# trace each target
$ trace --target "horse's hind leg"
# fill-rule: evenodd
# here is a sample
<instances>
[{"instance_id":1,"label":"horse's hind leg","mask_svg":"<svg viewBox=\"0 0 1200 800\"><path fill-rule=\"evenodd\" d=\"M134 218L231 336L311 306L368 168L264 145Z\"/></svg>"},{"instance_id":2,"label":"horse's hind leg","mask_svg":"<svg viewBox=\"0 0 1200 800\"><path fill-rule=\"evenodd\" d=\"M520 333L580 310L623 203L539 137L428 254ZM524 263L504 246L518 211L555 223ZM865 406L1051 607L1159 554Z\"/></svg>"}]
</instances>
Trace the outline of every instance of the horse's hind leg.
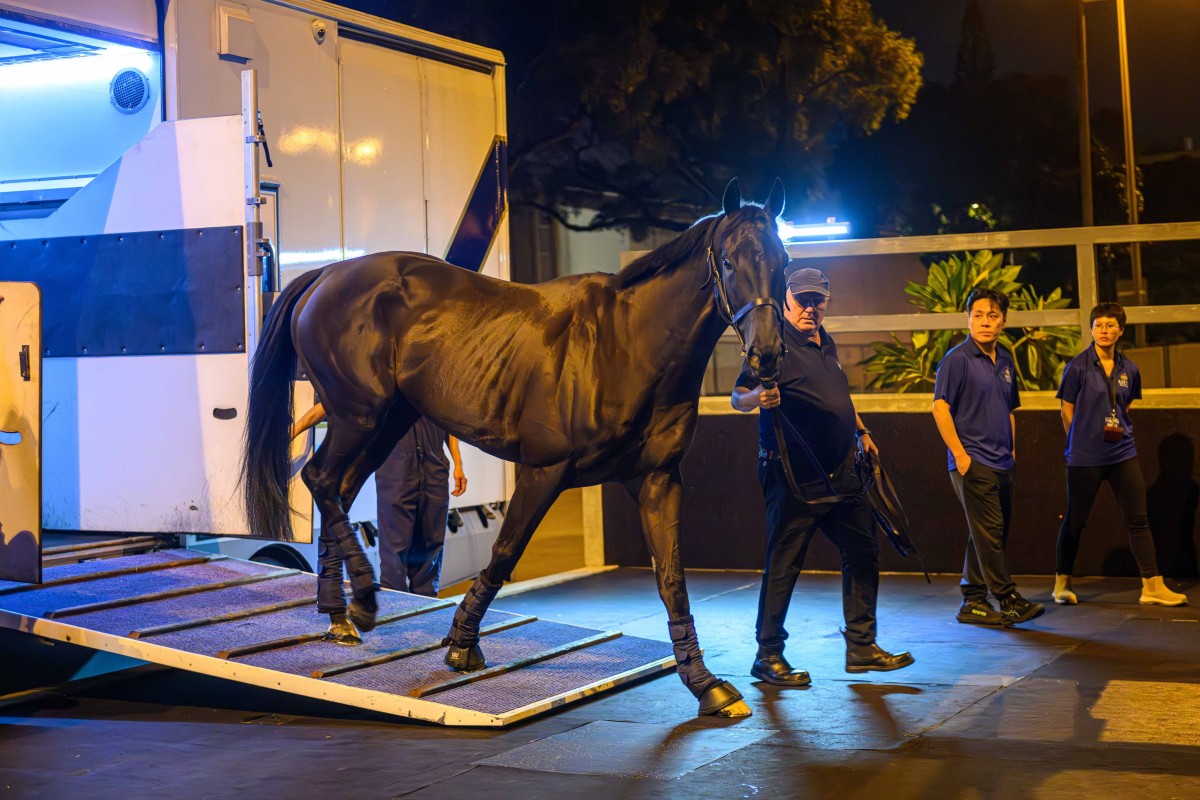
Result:
<instances>
[{"instance_id":1,"label":"horse's hind leg","mask_svg":"<svg viewBox=\"0 0 1200 800\"><path fill-rule=\"evenodd\" d=\"M373 569L347 517L349 505L342 497L348 471L378 431L348 418L331 418L325 440L302 471L302 477L309 488L322 515L322 526L318 549L319 568L318 579L318 612L330 614L335 634L349 635L350 631L343 621L347 612L354 624L364 631L373 629L377 607L375 595L379 587ZM343 587L343 564L349 573L353 598L348 612Z\"/></svg>"},{"instance_id":2,"label":"horse's hind leg","mask_svg":"<svg viewBox=\"0 0 1200 800\"><path fill-rule=\"evenodd\" d=\"M348 466L343 478L340 494L342 507L350 509L366 481L378 468L389 455L399 439L405 434L419 416L418 412L402 397L392 407L365 446ZM326 557L328 562L321 565L324 578L319 577L319 585L323 579L326 593L332 592L344 602L344 593L342 589L343 556L331 547ZM359 615L353 615L348 621L344 614L331 615L330 637L339 643L351 645L361 643L361 638L353 620Z\"/></svg>"},{"instance_id":3,"label":"horse's hind leg","mask_svg":"<svg viewBox=\"0 0 1200 800\"><path fill-rule=\"evenodd\" d=\"M523 467L494 546L490 563L479 575L457 609L449 633L442 643L449 646L444 662L457 671L471 671L483 668L486 662L479 644L479 625L490 604L505 581L509 579L532 535L566 484L569 467L566 463L545 468Z\"/></svg>"},{"instance_id":4,"label":"horse's hind leg","mask_svg":"<svg viewBox=\"0 0 1200 800\"><path fill-rule=\"evenodd\" d=\"M690 607L678 544L678 530L681 506L682 486L678 470L651 472L643 481L638 497L644 533L652 558L660 595L668 612L668 626L677 664L677 672L685 685L699 701L699 713L730 717L748 716L751 712L736 688L713 675L704 664Z\"/></svg>"}]
</instances>

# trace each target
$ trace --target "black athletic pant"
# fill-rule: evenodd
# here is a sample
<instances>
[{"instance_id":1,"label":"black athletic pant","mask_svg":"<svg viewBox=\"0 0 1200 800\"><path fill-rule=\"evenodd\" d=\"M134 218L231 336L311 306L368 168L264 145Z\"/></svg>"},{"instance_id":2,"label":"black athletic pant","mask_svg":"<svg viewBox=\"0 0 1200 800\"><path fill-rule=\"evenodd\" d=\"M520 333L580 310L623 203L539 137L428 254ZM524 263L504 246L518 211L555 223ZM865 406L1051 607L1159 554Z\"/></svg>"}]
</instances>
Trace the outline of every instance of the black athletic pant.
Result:
<instances>
[{"instance_id":1,"label":"black athletic pant","mask_svg":"<svg viewBox=\"0 0 1200 800\"><path fill-rule=\"evenodd\" d=\"M965 601L985 600L989 592L998 599L1013 593L1016 589L1007 565L1005 549L1011 519L1013 478L1011 470L996 470L972 460L965 476L960 475L956 469L949 472L953 487L963 507L968 526L968 537L960 586Z\"/></svg>"},{"instance_id":2,"label":"black athletic pant","mask_svg":"<svg viewBox=\"0 0 1200 800\"><path fill-rule=\"evenodd\" d=\"M756 628L759 656L782 654L788 634L783 624L810 539L818 527L837 546L841 554L843 607L847 642L857 645L873 644L876 637L876 607L879 581L878 550L874 521L866 496L858 496L835 504L817 505L806 503L794 497L790 490L780 460L759 459L759 475L766 502L767 530L767 555L760 595ZM834 484L838 492L857 491L860 485L851 468L842 485Z\"/></svg>"},{"instance_id":3,"label":"black athletic pant","mask_svg":"<svg viewBox=\"0 0 1200 800\"><path fill-rule=\"evenodd\" d=\"M449 468L438 459L401 450L402 445L397 447L375 474L376 481L381 585L385 588L436 597L439 588L449 503Z\"/></svg>"},{"instance_id":4,"label":"black athletic pant","mask_svg":"<svg viewBox=\"0 0 1200 800\"><path fill-rule=\"evenodd\" d=\"M1137 457L1113 464L1083 467L1067 466L1067 511L1058 535L1056 573L1066 575L1072 574L1081 535L1093 506L1097 494L1102 483L1109 481L1129 531L1131 548L1142 577L1147 578L1159 575L1154 543L1148 522L1145 485Z\"/></svg>"}]
</instances>

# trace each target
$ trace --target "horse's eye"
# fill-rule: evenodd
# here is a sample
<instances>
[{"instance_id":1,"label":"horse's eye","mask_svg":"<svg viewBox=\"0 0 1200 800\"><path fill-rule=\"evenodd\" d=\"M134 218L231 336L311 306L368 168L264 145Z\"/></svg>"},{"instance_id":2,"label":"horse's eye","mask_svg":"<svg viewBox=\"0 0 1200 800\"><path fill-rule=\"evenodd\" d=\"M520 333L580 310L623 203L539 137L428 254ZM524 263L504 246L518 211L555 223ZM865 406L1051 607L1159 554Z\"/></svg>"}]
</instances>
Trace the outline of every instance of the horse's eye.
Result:
<instances>
[{"instance_id":1,"label":"horse's eye","mask_svg":"<svg viewBox=\"0 0 1200 800\"><path fill-rule=\"evenodd\" d=\"M722 263L724 268L732 270L733 266L727 257L722 257Z\"/></svg>"}]
</instances>

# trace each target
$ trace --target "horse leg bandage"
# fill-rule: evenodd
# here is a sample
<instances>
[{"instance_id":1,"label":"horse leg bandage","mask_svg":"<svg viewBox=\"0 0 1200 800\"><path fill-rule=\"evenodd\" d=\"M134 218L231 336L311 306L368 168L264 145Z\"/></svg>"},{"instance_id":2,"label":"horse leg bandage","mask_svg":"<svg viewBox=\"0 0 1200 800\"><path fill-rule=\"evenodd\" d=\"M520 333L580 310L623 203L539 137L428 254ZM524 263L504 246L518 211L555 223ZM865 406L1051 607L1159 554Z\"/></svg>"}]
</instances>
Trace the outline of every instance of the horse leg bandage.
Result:
<instances>
[{"instance_id":1,"label":"horse leg bandage","mask_svg":"<svg viewBox=\"0 0 1200 800\"><path fill-rule=\"evenodd\" d=\"M353 598L347 613L351 621L362 631L366 632L374 629L377 610L376 593L379 589L373 568L358 539L357 533L344 515L330 522L329 534L349 575Z\"/></svg>"},{"instance_id":2,"label":"horse leg bandage","mask_svg":"<svg viewBox=\"0 0 1200 800\"><path fill-rule=\"evenodd\" d=\"M685 686L698 698L711 687L720 682L705 666L699 646L693 616L689 615L669 622L669 631L677 664L677 672Z\"/></svg>"},{"instance_id":3,"label":"horse leg bandage","mask_svg":"<svg viewBox=\"0 0 1200 800\"><path fill-rule=\"evenodd\" d=\"M332 537L327 527L323 525L318 542L318 614L343 614L346 610L346 600L343 586L344 574L343 563L340 549Z\"/></svg>"},{"instance_id":4,"label":"horse leg bandage","mask_svg":"<svg viewBox=\"0 0 1200 800\"><path fill-rule=\"evenodd\" d=\"M442 643L449 647L445 660L446 664L459 671L473 671L486 665L479 644L479 628L481 620L501 587L503 582L490 583L482 572L481 572L456 611L449 633Z\"/></svg>"},{"instance_id":5,"label":"horse leg bandage","mask_svg":"<svg viewBox=\"0 0 1200 800\"><path fill-rule=\"evenodd\" d=\"M350 580L352 589L356 597L365 592L378 590L379 586L375 579L374 570L358 538L357 533L344 515L330 524L330 534L335 542L346 567Z\"/></svg>"}]
</instances>

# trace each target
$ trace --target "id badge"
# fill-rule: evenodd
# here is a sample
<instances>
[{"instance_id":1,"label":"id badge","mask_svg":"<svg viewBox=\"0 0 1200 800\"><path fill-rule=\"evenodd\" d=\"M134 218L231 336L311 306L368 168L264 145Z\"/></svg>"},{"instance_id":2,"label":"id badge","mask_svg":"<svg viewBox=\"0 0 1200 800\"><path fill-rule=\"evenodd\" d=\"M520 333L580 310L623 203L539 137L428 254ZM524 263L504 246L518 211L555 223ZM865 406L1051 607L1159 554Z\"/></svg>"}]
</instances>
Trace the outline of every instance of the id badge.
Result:
<instances>
[{"instance_id":1,"label":"id badge","mask_svg":"<svg viewBox=\"0 0 1200 800\"><path fill-rule=\"evenodd\" d=\"M1113 415L1105 419L1104 436L1104 441L1109 442L1115 442L1120 441L1123 437L1124 433L1119 420L1115 415Z\"/></svg>"}]
</instances>

